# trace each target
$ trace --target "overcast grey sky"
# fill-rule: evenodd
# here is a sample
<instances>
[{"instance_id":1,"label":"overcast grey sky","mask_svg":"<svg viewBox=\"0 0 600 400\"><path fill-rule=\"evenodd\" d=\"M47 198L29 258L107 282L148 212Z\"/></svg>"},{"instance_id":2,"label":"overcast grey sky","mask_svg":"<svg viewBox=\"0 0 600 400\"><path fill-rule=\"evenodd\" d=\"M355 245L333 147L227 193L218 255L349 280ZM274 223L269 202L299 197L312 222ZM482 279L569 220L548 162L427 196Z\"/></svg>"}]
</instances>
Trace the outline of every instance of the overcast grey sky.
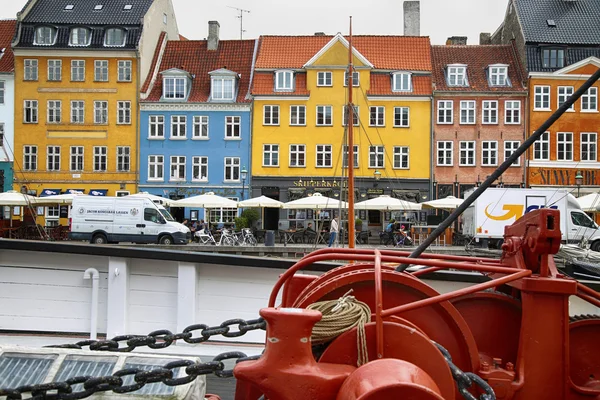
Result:
<instances>
[{"instance_id":1,"label":"overcast grey sky","mask_svg":"<svg viewBox=\"0 0 600 400\"><path fill-rule=\"evenodd\" d=\"M303 0L299 1L287 0L173 0L180 33L190 39L204 39L207 35L209 20L218 20L221 27L221 39L238 39L240 35L240 23L237 10L228 7L237 7L251 11L243 14L244 38L255 38L262 34L291 35L306 35L321 31L329 34L348 33L348 16L353 15L353 30L355 34L379 34L384 35L403 34L403 0ZM433 44L443 44L448 36L468 36L470 44L478 44L480 32L493 32L502 21L508 0L421 0L421 35L430 36ZM2 3L1 18L13 18L27 0L0 0Z\"/></svg>"}]
</instances>

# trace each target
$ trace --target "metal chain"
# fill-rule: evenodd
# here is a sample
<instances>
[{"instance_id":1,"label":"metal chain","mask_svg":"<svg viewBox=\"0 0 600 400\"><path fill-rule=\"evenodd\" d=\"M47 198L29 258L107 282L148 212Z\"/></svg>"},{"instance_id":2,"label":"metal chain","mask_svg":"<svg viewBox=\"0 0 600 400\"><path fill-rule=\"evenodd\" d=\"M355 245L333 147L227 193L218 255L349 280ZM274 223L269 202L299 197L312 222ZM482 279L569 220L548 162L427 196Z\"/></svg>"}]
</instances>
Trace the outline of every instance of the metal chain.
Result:
<instances>
[{"instance_id":1,"label":"metal chain","mask_svg":"<svg viewBox=\"0 0 600 400\"><path fill-rule=\"evenodd\" d=\"M44 346L51 348L82 349L89 346L89 350L117 352L130 352L138 347L146 346L152 349L162 349L168 347L177 340L182 340L193 345L207 341L213 336L219 335L229 338L240 337L250 331L257 330L266 330L266 322L261 318L251 320L237 319L227 320L217 326L210 327L204 324L197 324L191 325L185 328L182 333L173 334L170 330L159 330L151 332L147 336L137 335L123 335L114 337L109 340L85 340L70 344ZM237 325L237 331L230 329ZM195 332L201 336L193 337ZM121 345L126 343L126 347Z\"/></svg>"},{"instance_id":2,"label":"metal chain","mask_svg":"<svg viewBox=\"0 0 600 400\"><path fill-rule=\"evenodd\" d=\"M491 386L482 378L476 374L471 372L464 372L452 362L452 358L448 350L439 344L431 341L436 345L443 355L451 371L453 377L458 387L459 392L465 400L496 400L495 394ZM480 395L479 399L470 393L469 390L475 383L484 393Z\"/></svg>"}]
</instances>

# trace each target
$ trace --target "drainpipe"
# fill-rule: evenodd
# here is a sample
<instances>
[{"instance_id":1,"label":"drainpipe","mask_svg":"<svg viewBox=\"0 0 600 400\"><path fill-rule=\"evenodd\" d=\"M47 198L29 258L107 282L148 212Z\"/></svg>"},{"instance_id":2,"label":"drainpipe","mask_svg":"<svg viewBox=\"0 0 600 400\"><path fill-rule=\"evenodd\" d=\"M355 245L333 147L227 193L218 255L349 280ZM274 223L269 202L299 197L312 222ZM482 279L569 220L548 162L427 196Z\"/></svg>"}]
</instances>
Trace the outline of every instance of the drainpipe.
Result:
<instances>
[{"instance_id":1,"label":"drainpipe","mask_svg":"<svg viewBox=\"0 0 600 400\"><path fill-rule=\"evenodd\" d=\"M98 308L99 277L99 273L97 269L93 268L88 268L84 273L84 279L92 279L92 288L91 311L91 320L90 335L90 339L95 340L97 339L97 330Z\"/></svg>"}]
</instances>

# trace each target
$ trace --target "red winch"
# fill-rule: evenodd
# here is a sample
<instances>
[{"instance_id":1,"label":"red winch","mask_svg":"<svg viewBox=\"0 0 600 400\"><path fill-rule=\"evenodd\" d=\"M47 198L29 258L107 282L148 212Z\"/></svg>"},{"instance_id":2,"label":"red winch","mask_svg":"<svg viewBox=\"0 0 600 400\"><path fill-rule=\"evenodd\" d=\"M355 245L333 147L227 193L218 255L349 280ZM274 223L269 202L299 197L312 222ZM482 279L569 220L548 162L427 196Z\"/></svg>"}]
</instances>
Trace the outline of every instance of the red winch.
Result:
<instances>
[{"instance_id":1,"label":"red winch","mask_svg":"<svg viewBox=\"0 0 600 400\"><path fill-rule=\"evenodd\" d=\"M236 400L255 400L262 397L270 400L463 399L600 399L600 347L595 342L600 336L600 317L569 318L569 296L577 296L600 308L600 296L593 290L558 272L552 255L559 250L561 237L558 210L542 209L528 214L506 229L501 260L425 253L418 258L408 258L409 253L391 250L322 249L309 254L282 275L272 291L268 307L259 312L267 322L266 349L260 359L237 364L234 370L237 379ZM324 344L316 344L311 341L314 326L322 319L322 312L306 308L314 303L341 298L350 291L356 300L366 303L374 313L361 330L356 326ZM448 269L483 273L489 280L442 295L418 278L429 273ZM318 276L296 275L297 271L314 263L329 260L345 260L350 263ZM395 271L398 264L409 264L415 267L412 273ZM362 340L369 362L358 363ZM276 308L276 301L282 288L281 304Z\"/></svg>"}]
</instances>

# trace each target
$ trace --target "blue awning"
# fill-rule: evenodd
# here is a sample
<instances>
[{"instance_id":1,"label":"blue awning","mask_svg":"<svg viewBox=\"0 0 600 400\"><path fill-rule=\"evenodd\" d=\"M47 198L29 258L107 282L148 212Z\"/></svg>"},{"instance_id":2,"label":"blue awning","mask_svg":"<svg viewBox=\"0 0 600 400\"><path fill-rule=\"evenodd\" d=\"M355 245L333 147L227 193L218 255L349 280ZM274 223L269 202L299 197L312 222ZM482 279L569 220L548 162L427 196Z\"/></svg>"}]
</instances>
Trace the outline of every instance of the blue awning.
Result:
<instances>
[{"instance_id":1,"label":"blue awning","mask_svg":"<svg viewBox=\"0 0 600 400\"><path fill-rule=\"evenodd\" d=\"M107 189L91 189L89 193L89 195L94 196L106 196L108 191Z\"/></svg>"},{"instance_id":2,"label":"blue awning","mask_svg":"<svg viewBox=\"0 0 600 400\"><path fill-rule=\"evenodd\" d=\"M62 192L61 191L60 189L43 189L40 194L40 197L42 197L58 195Z\"/></svg>"},{"instance_id":3,"label":"blue awning","mask_svg":"<svg viewBox=\"0 0 600 400\"><path fill-rule=\"evenodd\" d=\"M68 189L64 191L64 194L71 194L84 193L85 191L85 189Z\"/></svg>"}]
</instances>

